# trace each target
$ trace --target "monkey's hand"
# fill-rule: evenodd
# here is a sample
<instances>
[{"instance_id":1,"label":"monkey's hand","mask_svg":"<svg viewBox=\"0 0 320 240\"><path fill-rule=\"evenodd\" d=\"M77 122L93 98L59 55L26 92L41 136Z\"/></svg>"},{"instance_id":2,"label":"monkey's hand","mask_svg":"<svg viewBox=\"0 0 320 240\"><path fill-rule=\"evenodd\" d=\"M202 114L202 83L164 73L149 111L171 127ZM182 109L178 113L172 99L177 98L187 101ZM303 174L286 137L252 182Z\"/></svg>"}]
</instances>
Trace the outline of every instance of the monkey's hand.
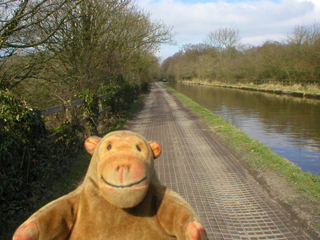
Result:
<instances>
[{"instance_id":1,"label":"monkey's hand","mask_svg":"<svg viewBox=\"0 0 320 240\"><path fill-rule=\"evenodd\" d=\"M39 231L37 225L35 221L27 221L18 228L14 234L13 239L14 240L38 240L39 238Z\"/></svg>"},{"instance_id":2,"label":"monkey's hand","mask_svg":"<svg viewBox=\"0 0 320 240\"><path fill-rule=\"evenodd\" d=\"M207 240L207 234L205 230L202 225L198 222L196 221L192 221L194 222L189 223L187 227L187 236L186 240Z\"/></svg>"}]
</instances>

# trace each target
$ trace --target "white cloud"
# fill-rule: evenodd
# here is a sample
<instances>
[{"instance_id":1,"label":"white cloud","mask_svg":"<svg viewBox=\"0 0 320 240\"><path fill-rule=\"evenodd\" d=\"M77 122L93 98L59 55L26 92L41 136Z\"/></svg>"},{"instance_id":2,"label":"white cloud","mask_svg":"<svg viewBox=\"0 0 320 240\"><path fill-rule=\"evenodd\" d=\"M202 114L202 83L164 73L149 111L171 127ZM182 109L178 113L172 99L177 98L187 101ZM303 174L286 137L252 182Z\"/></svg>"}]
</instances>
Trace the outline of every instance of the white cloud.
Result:
<instances>
[{"instance_id":1,"label":"white cloud","mask_svg":"<svg viewBox=\"0 0 320 240\"><path fill-rule=\"evenodd\" d=\"M270 0L236 0L235 2L220 0L203 3L184 3L183 0L137 0L137 5L152 14L152 19L161 20L168 25L173 26L173 31L178 33L175 38L179 45L176 47L163 47L161 51L162 57L165 58L177 52L182 45L190 43L194 44L201 43L209 33L220 27L228 27L238 29L242 37L242 43L247 44L259 45L268 40L282 41L286 35L293 31L294 27L298 25L310 25L316 22L320 22L320 0L281 0L277 2Z\"/></svg>"}]
</instances>

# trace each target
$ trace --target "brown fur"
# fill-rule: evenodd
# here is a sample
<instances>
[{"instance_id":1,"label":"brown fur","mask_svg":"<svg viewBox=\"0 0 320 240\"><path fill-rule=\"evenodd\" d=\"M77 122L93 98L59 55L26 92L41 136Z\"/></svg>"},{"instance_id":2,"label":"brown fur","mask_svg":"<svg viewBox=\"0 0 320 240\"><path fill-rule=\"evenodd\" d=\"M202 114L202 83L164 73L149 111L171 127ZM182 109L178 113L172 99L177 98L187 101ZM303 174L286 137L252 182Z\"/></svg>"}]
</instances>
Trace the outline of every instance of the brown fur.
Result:
<instances>
[{"instance_id":1,"label":"brown fur","mask_svg":"<svg viewBox=\"0 0 320 240\"><path fill-rule=\"evenodd\" d=\"M86 140L85 145L88 152L93 155L84 181L76 190L48 204L36 212L18 228L13 237L14 240L44 240L55 239L114 240L154 239L158 240L175 239L192 239L196 240L207 239L205 231L199 222L191 207L176 193L167 188L160 183L154 171L153 162L161 153L161 146L155 142L147 142L141 135L128 131L117 131L107 135L103 138L91 137Z\"/></svg>"}]
</instances>

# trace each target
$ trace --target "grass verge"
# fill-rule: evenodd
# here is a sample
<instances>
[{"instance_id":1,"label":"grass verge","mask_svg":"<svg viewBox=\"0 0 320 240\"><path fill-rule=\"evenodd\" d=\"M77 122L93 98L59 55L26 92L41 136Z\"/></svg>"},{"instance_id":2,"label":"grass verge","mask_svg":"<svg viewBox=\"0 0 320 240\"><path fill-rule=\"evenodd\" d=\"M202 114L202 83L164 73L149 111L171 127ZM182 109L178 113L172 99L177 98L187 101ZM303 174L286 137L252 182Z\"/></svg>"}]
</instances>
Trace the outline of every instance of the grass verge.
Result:
<instances>
[{"instance_id":1,"label":"grass verge","mask_svg":"<svg viewBox=\"0 0 320 240\"><path fill-rule=\"evenodd\" d=\"M74 156L74 162L71 167L69 171L67 172L55 182L49 183L48 189L43 196L37 197L33 199L34 203L33 207L30 209L26 209L15 221L11 220L8 228L6 232L0 232L0 240L7 240L12 239L13 234L17 227L21 224L34 212L46 204L62 196L67 194L77 188L81 183L85 175L90 162L91 156L83 149L80 153ZM125 116L115 118L111 119L111 124L107 130L100 135L104 135L111 131L120 130L131 116L139 109L146 94L142 94L134 103L132 107Z\"/></svg>"},{"instance_id":2,"label":"grass verge","mask_svg":"<svg viewBox=\"0 0 320 240\"><path fill-rule=\"evenodd\" d=\"M283 204L289 210L294 214L299 217L312 234L318 237L320 236L320 177L310 173L305 173L299 168L291 162L275 153L269 148L258 141L250 137L229 123L187 97L167 85L163 85L172 93L176 96L194 112L207 122L207 123L220 137L230 148L234 150L236 155L243 159L244 163L247 168L254 176L266 189L269 193Z\"/></svg>"}]
</instances>

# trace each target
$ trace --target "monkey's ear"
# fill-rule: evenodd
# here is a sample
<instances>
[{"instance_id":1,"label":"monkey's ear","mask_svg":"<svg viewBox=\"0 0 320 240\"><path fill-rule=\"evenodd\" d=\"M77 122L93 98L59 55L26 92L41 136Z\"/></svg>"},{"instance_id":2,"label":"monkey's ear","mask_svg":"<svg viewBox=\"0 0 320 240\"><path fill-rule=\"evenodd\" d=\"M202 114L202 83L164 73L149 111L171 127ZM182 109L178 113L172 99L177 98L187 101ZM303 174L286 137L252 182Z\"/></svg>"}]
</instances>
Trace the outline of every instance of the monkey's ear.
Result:
<instances>
[{"instance_id":1,"label":"monkey's ear","mask_svg":"<svg viewBox=\"0 0 320 240\"><path fill-rule=\"evenodd\" d=\"M90 136L92 137L88 137L85 141L84 145L86 150L89 154L93 155L94 152L96 147L101 140L101 138L96 136Z\"/></svg>"},{"instance_id":2,"label":"monkey's ear","mask_svg":"<svg viewBox=\"0 0 320 240\"><path fill-rule=\"evenodd\" d=\"M155 159L159 157L161 153L161 147L157 142L151 141L150 140L149 144L152 150L154 158Z\"/></svg>"}]
</instances>

